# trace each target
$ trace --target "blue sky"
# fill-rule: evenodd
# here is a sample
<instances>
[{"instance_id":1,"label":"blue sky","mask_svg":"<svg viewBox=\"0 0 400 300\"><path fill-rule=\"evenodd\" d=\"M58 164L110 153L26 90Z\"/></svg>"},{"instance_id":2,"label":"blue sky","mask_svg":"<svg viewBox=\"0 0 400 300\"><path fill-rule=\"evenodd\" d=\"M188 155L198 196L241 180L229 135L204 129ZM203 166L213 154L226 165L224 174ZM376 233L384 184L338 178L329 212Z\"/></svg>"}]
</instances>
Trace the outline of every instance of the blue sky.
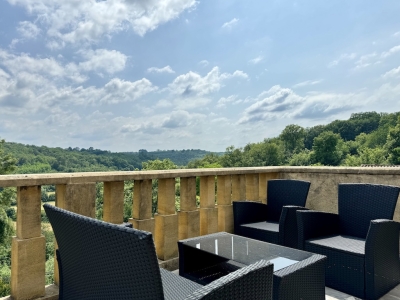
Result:
<instances>
[{"instance_id":1,"label":"blue sky","mask_svg":"<svg viewBox=\"0 0 400 300\"><path fill-rule=\"evenodd\" d=\"M224 151L230 144L238 147L279 135L286 125L293 124L308 127L350 117L351 113L368 111L391 112L400 111L400 1L341 0L335 1L269 1L121 0L0 0L0 137L9 141L56 147L91 147L114 151L136 151L140 149L202 149L212 151Z\"/></svg>"}]
</instances>

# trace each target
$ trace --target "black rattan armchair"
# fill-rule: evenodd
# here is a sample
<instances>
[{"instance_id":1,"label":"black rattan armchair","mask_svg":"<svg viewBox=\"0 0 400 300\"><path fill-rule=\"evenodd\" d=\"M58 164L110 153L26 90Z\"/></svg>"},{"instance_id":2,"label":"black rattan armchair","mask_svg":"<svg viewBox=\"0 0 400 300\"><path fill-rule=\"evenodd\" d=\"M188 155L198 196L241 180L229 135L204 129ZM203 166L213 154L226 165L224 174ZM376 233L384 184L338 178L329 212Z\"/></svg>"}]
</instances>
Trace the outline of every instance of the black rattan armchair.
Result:
<instances>
[{"instance_id":1,"label":"black rattan armchair","mask_svg":"<svg viewBox=\"0 0 400 300\"><path fill-rule=\"evenodd\" d=\"M297 180L281 180L269 180L267 183L267 204L257 202L243 201L237 201L233 202L234 219L234 233L243 236L271 243L287 246L293 248L297 248L298 243L296 213L297 210L306 210L305 205L310 186L310 182Z\"/></svg>"},{"instance_id":2,"label":"black rattan armchair","mask_svg":"<svg viewBox=\"0 0 400 300\"><path fill-rule=\"evenodd\" d=\"M397 285L400 281L399 246L399 223L392 220L399 193L399 187L367 184L339 184L338 191L338 214L313 211L297 211L299 235L299 248L311 252L326 255L328 259L326 266L326 285L333 288L363 299L378 299Z\"/></svg>"},{"instance_id":3,"label":"black rattan armchair","mask_svg":"<svg viewBox=\"0 0 400 300\"><path fill-rule=\"evenodd\" d=\"M119 299L222 299L272 299L272 289L273 265L263 260L244 268L240 269L205 286L200 285L171 272L159 268L154 245L151 233L104 222L67 211L44 203L44 208L52 226L58 244L57 257L60 281L59 292L59 299L77 299L81 300L92 299Z\"/></svg>"}]
</instances>

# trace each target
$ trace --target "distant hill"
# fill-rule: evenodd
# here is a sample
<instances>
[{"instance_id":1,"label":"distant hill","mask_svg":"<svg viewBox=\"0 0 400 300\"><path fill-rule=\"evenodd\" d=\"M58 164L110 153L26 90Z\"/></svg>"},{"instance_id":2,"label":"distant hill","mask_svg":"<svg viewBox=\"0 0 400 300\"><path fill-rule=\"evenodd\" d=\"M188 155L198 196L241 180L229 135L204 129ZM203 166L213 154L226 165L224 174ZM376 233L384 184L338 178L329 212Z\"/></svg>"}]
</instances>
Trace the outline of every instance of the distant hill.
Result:
<instances>
[{"instance_id":1,"label":"distant hill","mask_svg":"<svg viewBox=\"0 0 400 300\"><path fill-rule=\"evenodd\" d=\"M179 166L186 166L190 160L200 159L210 152L203 150L195 149L181 150L147 151L143 149L138 152L112 152L98 149L88 148L89 149L71 148L63 149L58 147L54 148L44 146L26 145L18 143L6 142L4 146L5 151L13 155L18 161L18 166L17 173L23 174L34 173L65 172L107 171L117 170L130 171L142 168L142 162L158 159L162 160L168 158Z\"/></svg>"}]
</instances>

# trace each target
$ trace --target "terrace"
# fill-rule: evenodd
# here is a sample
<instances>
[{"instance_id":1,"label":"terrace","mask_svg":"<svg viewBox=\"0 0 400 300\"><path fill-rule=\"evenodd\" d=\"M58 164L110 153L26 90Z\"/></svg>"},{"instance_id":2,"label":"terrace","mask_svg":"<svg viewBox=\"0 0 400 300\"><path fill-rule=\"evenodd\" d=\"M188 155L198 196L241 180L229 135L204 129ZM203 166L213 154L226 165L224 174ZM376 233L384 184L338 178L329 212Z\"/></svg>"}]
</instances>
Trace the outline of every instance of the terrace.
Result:
<instances>
[{"instance_id":1,"label":"terrace","mask_svg":"<svg viewBox=\"0 0 400 300\"><path fill-rule=\"evenodd\" d=\"M267 180L279 178L308 180L312 183L307 202L307 208L330 212L337 212L337 184L344 182L371 183L400 186L400 168L384 168L380 167L358 168L320 167L260 167L252 168L194 169L159 171L79 173L57 174L10 175L0 176L0 187L17 187L17 214L16 235L12 243L11 296L1 299L58 299L58 270L55 264L55 285L45 286L45 241L41 233L41 185L56 185L56 206L91 217L95 217L96 182L104 182L104 195L103 220L113 223L123 223L124 181L134 180L132 216L129 220L135 228L152 232L161 267L171 270L178 269L178 240L221 231L233 232L233 218L232 201L247 200L265 202L267 190L266 185ZM158 213L152 217L152 182L158 179ZM355 299L347 295L327 288L327 299ZM175 193L177 178L180 183L180 211L175 212ZM400 287L387 294L383 299L400 299ZM200 207L196 206L196 178L200 179ZM395 221L400 221L400 205L397 205L394 217Z\"/></svg>"}]
</instances>

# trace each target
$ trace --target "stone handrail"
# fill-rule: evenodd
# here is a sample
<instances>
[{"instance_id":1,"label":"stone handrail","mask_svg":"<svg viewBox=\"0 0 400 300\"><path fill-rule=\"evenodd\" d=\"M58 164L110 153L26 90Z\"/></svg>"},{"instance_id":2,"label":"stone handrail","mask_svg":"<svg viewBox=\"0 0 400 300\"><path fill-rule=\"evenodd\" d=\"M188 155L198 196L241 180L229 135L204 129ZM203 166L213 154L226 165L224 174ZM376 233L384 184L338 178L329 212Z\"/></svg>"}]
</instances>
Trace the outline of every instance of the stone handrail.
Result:
<instances>
[{"instance_id":1,"label":"stone handrail","mask_svg":"<svg viewBox=\"0 0 400 300\"><path fill-rule=\"evenodd\" d=\"M108 172L69 173L6 175L0 175L0 187L17 187L17 211L16 234L12 242L11 285L11 295L13 299L58 299L58 294L53 287L45 287L45 239L41 234L41 185L56 185L56 206L91 217L95 217L96 182L104 182L103 219L108 222L123 223L124 181L134 180L132 216L129 220L135 228L153 232L158 258L174 269L177 265L177 240L220 231L233 232L233 218L232 201L243 200L266 202L267 188L267 180L278 178L298 179L312 181L306 207L313 209L337 213L337 185L341 182L358 182L400 185L400 168L392 168L302 167L255 167L245 168L191 169L158 171ZM152 179L158 179L158 213L152 217ZM175 212L175 180L180 178L180 212ZM196 204L196 177L200 177L200 208ZM400 220L400 209L398 205L393 219ZM58 270L55 262L55 282L58 283Z\"/></svg>"}]
</instances>

